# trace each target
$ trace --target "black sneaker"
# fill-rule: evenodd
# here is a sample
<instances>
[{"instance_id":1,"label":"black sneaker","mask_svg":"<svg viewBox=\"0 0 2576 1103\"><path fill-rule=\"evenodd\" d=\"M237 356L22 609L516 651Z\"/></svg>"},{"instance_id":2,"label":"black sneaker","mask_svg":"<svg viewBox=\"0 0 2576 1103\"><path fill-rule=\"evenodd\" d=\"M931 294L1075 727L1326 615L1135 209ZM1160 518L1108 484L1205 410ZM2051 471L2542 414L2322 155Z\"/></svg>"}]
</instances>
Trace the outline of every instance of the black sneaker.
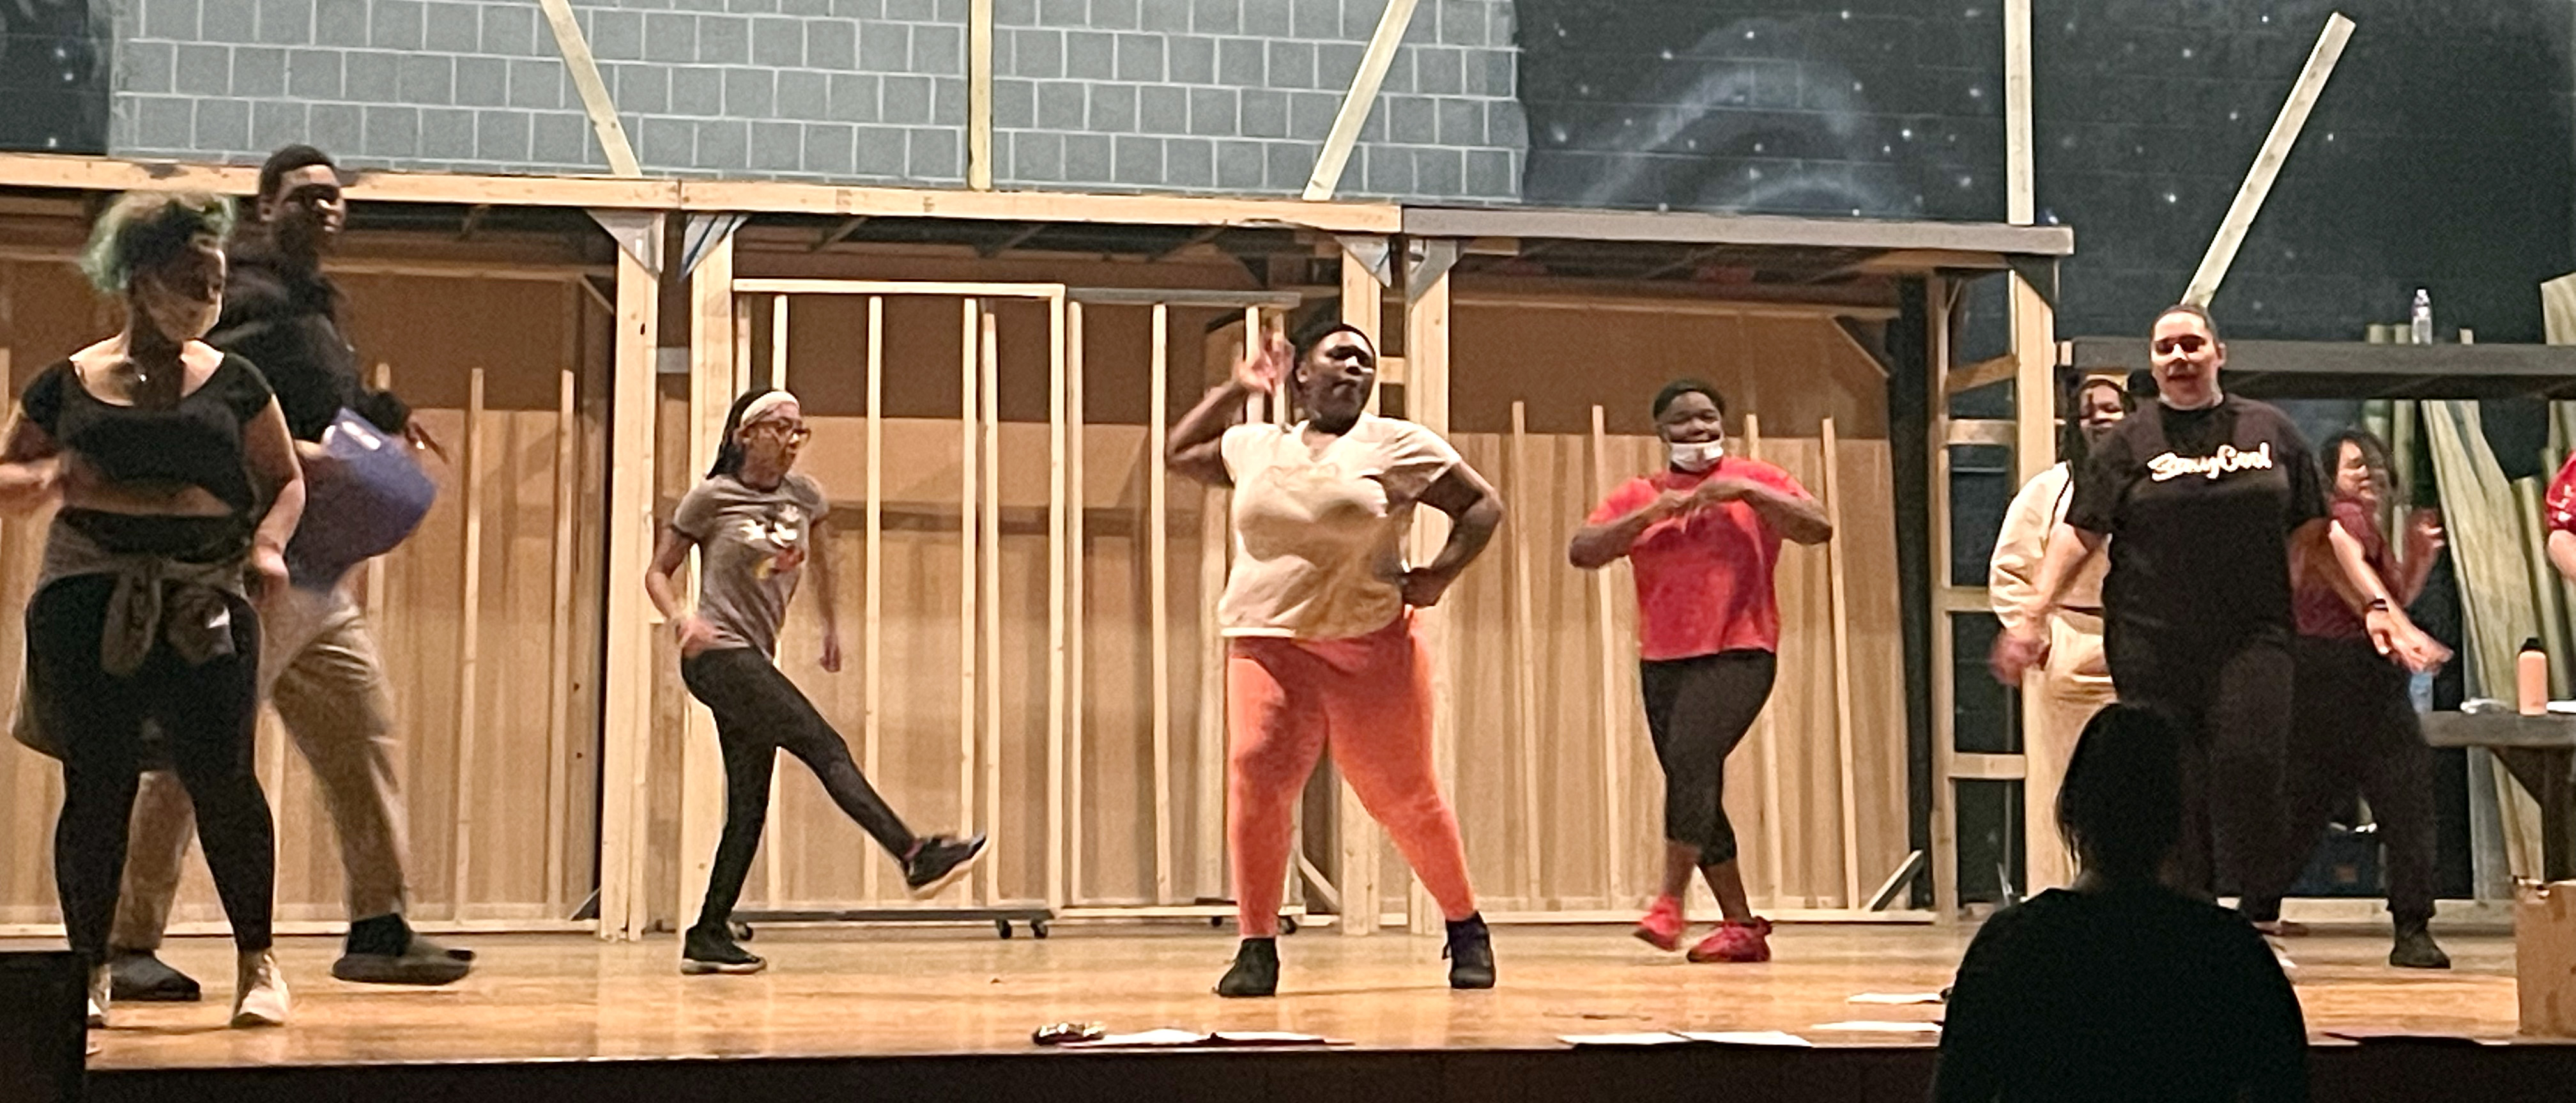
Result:
<instances>
[{"instance_id":1,"label":"black sneaker","mask_svg":"<svg viewBox=\"0 0 2576 1103\"><path fill-rule=\"evenodd\" d=\"M911 852L902 860L908 894L915 899L928 899L966 875L985 847L986 836L978 834L963 840L943 835L928 836L917 840Z\"/></svg>"},{"instance_id":2,"label":"black sneaker","mask_svg":"<svg viewBox=\"0 0 2576 1103\"><path fill-rule=\"evenodd\" d=\"M333 963L331 973L337 979L354 983L421 986L443 986L463 979L473 968L470 952L449 949L414 934L401 954L347 952Z\"/></svg>"},{"instance_id":3,"label":"black sneaker","mask_svg":"<svg viewBox=\"0 0 2576 1103\"><path fill-rule=\"evenodd\" d=\"M1496 985L1496 971L1489 930L1480 915L1471 915L1468 919L1447 923L1447 942L1442 955L1451 961L1449 982L1452 989L1490 989Z\"/></svg>"},{"instance_id":4,"label":"black sneaker","mask_svg":"<svg viewBox=\"0 0 2576 1103\"><path fill-rule=\"evenodd\" d=\"M2405 968L2448 969L2452 965L2447 955L2432 939L2424 922L2411 922L2398 925L2393 947L2388 959L2390 966Z\"/></svg>"},{"instance_id":5,"label":"black sneaker","mask_svg":"<svg viewBox=\"0 0 2576 1103\"><path fill-rule=\"evenodd\" d=\"M159 959L151 951L119 951L112 954L109 964L112 1001L117 1003L132 1002L198 1002L203 996L198 982Z\"/></svg>"},{"instance_id":6,"label":"black sneaker","mask_svg":"<svg viewBox=\"0 0 2576 1103\"><path fill-rule=\"evenodd\" d=\"M685 975L709 975L713 974L744 975L761 972L766 966L765 960L744 950L722 929L693 928L685 936L681 972Z\"/></svg>"},{"instance_id":7,"label":"black sneaker","mask_svg":"<svg viewBox=\"0 0 2576 1103\"><path fill-rule=\"evenodd\" d=\"M1279 971L1279 964L1275 938L1247 937L1242 940L1232 965L1216 986L1215 991L1220 997L1235 998L1269 997L1275 995Z\"/></svg>"}]
</instances>

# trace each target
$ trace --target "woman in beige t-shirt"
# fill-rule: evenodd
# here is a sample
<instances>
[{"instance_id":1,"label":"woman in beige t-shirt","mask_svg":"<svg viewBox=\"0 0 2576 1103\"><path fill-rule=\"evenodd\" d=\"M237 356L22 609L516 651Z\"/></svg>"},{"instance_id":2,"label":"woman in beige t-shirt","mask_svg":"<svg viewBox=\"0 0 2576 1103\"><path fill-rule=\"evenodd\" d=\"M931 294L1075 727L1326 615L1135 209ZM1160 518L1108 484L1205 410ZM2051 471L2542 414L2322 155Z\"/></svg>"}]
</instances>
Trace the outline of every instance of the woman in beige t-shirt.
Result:
<instances>
[{"instance_id":1,"label":"woman in beige t-shirt","mask_svg":"<svg viewBox=\"0 0 2576 1103\"><path fill-rule=\"evenodd\" d=\"M1376 378L1376 349L1359 329L1336 323L1292 349L1274 333L1176 425L1169 436L1169 468L1215 486L1233 488L1234 559L1217 614L1228 639L1229 835L1242 945L1216 991L1223 996L1270 996L1277 985L1277 917L1293 836L1293 806L1327 743L1363 805L1385 826L1448 920L1449 983L1456 988L1491 988L1495 979L1490 941L1470 886L1457 824L1439 789L1431 755L1429 666L1409 608L1433 605L1488 541L1503 514L1498 496L1446 443L1422 426L1365 412ZM1417 501L1451 516L1447 544L1429 565L1408 567L1402 551ZM1249 396L1292 393L1308 419L1291 426L1238 423Z\"/></svg>"}]
</instances>

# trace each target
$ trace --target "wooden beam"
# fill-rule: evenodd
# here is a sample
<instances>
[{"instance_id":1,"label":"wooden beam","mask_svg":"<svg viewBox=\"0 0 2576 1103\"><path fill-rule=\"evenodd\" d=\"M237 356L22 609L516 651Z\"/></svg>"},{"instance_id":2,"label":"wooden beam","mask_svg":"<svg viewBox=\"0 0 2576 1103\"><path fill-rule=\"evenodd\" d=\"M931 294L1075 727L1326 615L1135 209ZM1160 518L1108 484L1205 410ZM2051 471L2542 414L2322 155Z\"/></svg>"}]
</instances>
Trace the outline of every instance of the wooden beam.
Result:
<instances>
[{"instance_id":1,"label":"wooden beam","mask_svg":"<svg viewBox=\"0 0 2576 1103\"><path fill-rule=\"evenodd\" d=\"M2204 306L2213 298L2325 85L2354 29L2353 21L2339 13L2330 13L2319 38L2231 204L2181 300Z\"/></svg>"},{"instance_id":2,"label":"wooden beam","mask_svg":"<svg viewBox=\"0 0 2576 1103\"><path fill-rule=\"evenodd\" d=\"M1049 223L1031 222L976 248L978 256L985 259L990 259L1020 247L1030 240L1050 227Z\"/></svg>"},{"instance_id":3,"label":"wooden beam","mask_svg":"<svg viewBox=\"0 0 2576 1103\"><path fill-rule=\"evenodd\" d=\"M560 56L613 173L627 178L641 175L640 166L625 133L615 105L601 77L596 62L568 0L538 0L555 42Z\"/></svg>"},{"instance_id":4,"label":"wooden beam","mask_svg":"<svg viewBox=\"0 0 2576 1103\"><path fill-rule=\"evenodd\" d=\"M1535 636L1538 613L1533 594L1531 551L1528 536L1531 524L1512 525L1512 620L1515 694L1514 759L1518 793L1517 826L1523 853L1522 875L1523 897L1536 898L1543 894L1542 845L1537 682L1540 676ZM1527 518L1533 516L1528 507L1528 489L1537 481L1528 464L1526 402L1513 400L1509 441L1512 514Z\"/></svg>"},{"instance_id":5,"label":"wooden beam","mask_svg":"<svg viewBox=\"0 0 2576 1103\"><path fill-rule=\"evenodd\" d=\"M484 219L489 213L491 208L489 204L475 204L468 208L458 235L459 241L471 241Z\"/></svg>"},{"instance_id":6,"label":"wooden beam","mask_svg":"<svg viewBox=\"0 0 2576 1103\"><path fill-rule=\"evenodd\" d=\"M643 895L649 864L651 700L655 671L651 639L659 624L639 584L650 565L654 533L655 343L660 291L656 273L622 250L618 252L617 306L608 469L606 588L603 619L606 640L603 685L600 890L599 930L603 938L626 941L643 935L651 911Z\"/></svg>"},{"instance_id":7,"label":"wooden beam","mask_svg":"<svg viewBox=\"0 0 2576 1103\"><path fill-rule=\"evenodd\" d=\"M1001 730L1003 723L1003 694L1001 566L1003 538L1000 516L1000 446L998 313L987 309L980 314L980 427L982 442L981 562L984 708L982 736L982 813L978 818L987 832L999 830L1001 814ZM978 863L983 904L999 901L999 862Z\"/></svg>"},{"instance_id":8,"label":"wooden beam","mask_svg":"<svg viewBox=\"0 0 2576 1103\"><path fill-rule=\"evenodd\" d=\"M789 386L789 297L785 295L773 296L770 324L771 351L769 388L786 391Z\"/></svg>"},{"instance_id":9,"label":"wooden beam","mask_svg":"<svg viewBox=\"0 0 2576 1103\"><path fill-rule=\"evenodd\" d=\"M832 229L817 236L815 242L809 247L809 251L820 252L847 239L871 218L866 215L855 215L843 219Z\"/></svg>"},{"instance_id":10,"label":"wooden beam","mask_svg":"<svg viewBox=\"0 0 2576 1103\"><path fill-rule=\"evenodd\" d=\"M573 688L572 655L575 638L574 617L576 594L577 518L587 511L580 499L578 447L580 432L576 400L581 331L579 301L567 288L562 316L565 332L563 368L559 369L554 463L552 569L548 654L552 665L548 685L547 737L546 898L549 915L562 916L566 902L569 855L571 753L570 712Z\"/></svg>"},{"instance_id":11,"label":"wooden beam","mask_svg":"<svg viewBox=\"0 0 2576 1103\"><path fill-rule=\"evenodd\" d=\"M1934 609L1931 632L1932 758L1931 860L1935 916L1943 926L1958 922L1956 795L1952 770L1955 748L1953 647L1947 606ZM1947 280L1935 278L1925 280L1926 356L1931 424L1927 437L1930 514L1930 577L1942 584L1935 592L1945 592L1951 575L1951 504L1949 492L1948 406L1951 395L1943 383L1952 358L1950 323L1953 292Z\"/></svg>"},{"instance_id":12,"label":"wooden beam","mask_svg":"<svg viewBox=\"0 0 2576 1103\"><path fill-rule=\"evenodd\" d=\"M1374 202L1307 203L1299 200L1141 194L975 191L829 185L786 181L642 179L600 176L512 176L355 170L345 193L354 201L686 211L1120 224L1302 229L1330 233L1395 233L1403 227L1403 213L1393 204ZM105 192L137 190L202 190L237 196L256 194L256 167L53 154L0 153L0 187L58 188Z\"/></svg>"},{"instance_id":13,"label":"wooden beam","mask_svg":"<svg viewBox=\"0 0 2576 1103\"><path fill-rule=\"evenodd\" d=\"M1345 919L1340 933L1347 936L1369 936L1376 932L1381 896L1379 881L1384 847L1382 830L1345 780L1337 789L1335 828L1339 846L1339 888ZM1341 267L1341 320L1359 329L1376 349L1383 350L1383 286L1371 269L1346 257ZM1272 400L1273 419L1284 423L1289 415L1287 396L1281 395ZM1247 333L1258 339L1258 308L1248 314Z\"/></svg>"},{"instance_id":14,"label":"wooden beam","mask_svg":"<svg viewBox=\"0 0 2576 1103\"><path fill-rule=\"evenodd\" d=\"M1450 430L1452 265L1443 260L1406 273L1407 418L1445 437ZM1444 793L1456 794L1458 730L1455 691L1459 658L1452 641L1453 613L1447 608L1436 606L1416 612L1416 623L1432 665L1432 742L1435 773ZM1447 540L1450 525L1446 515L1432 510L1416 512L1409 561L1427 564ZM1416 878L1408 892L1413 934L1442 934L1444 915ZM1426 251L1453 248L1449 242L1426 242Z\"/></svg>"},{"instance_id":15,"label":"wooden beam","mask_svg":"<svg viewBox=\"0 0 2576 1103\"><path fill-rule=\"evenodd\" d=\"M2074 252L2074 231L2066 226L2015 226L1992 223L1893 221L1823 217L1528 207L1462 207L1408 206L1402 209L1402 232L1414 237L1553 239L1594 242L1633 241L1892 251L1926 249L1997 255L2068 256ZM1538 247L1535 243L1519 255L1527 259Z\"/></svg>"},{"instance_id":16,"label":"wooden beam","mask_svg":"<svg viewBox=\"0 0 2576 1103\"><path fill-rule=\"evenodd\" d=\"M1761 750L1762 835L1766 868L1763 873L1772 910L1777 913L1787 884L1785 826L1780 798L1781 778L1780 750L1775 721L1775 711L1767 705L1757 715L1752 737ZM1748 412L1742 418L1746 457L1759 461L1763 458L1763 437L1758 415Z\"/></svg>"},{"instance_id":17,"label":"wooden beam","mask_svg":"<svg viewBox=\"0 0 2576 1103\"><path fill-rule=\"evenodd\" d=\"M977 718L980 707L978 634L980 585L977 509L981 496L980 427L983 405L979 397L982 377L979 334L982 304L974 298L963 299L961 322L960 515L960 557L957 587L960 597L958 628L960 677L958 711L959 786L958 795L961 830L971 834L976 828Z\"/></svg>"},{"instance_id":18,"label":"wooden beam","mask_svg":"<svg viewBox=\"0 0 2576 1103\"><path fill-rule=\"evenodd\" d=\"M1317 162L1302 195L1306 201L1332 200L1344 174L1349 157L1417 6L1417 0L1389 0L1365 49L1350 86L1320 150Z\"/></svg>"},{"instance_id":19,"label":"wooden beam","mask_svg":"<svg viewBox=\"0 0 2576 1103\"><path fill-rule=\"evenodd\" d=\"M1614 899L1631 893L1627 878L1629 841L1624 822L1627 812L1625 770L1628 733L1622 730L1619 702L1623 695L1619 665L1623 650L1616 631L1616 589L1611 566L1592 571L1594 593L1600 729L1597 735L1603 760L1604 824L1603 829L1605 896ZM1610 464L1605 408L1595 403L1591 408L1591 455L1595 501L1606 501L1618 481Z\"/></svg>"},{"instance_id":20,"label":"wooden beam","mask_svg":"<svg viewBox=\"0 0 2576 1103\"><path fill-rule=\"evenodd\" d=\"M1955 395L2019 377L2020 359L2008 352L1991 359L1949 370L1946 374L1943 385L1947 393Z\"/></svg>"},{"instance_id":21,"label":"wooden beam","mask_svg":"<svg viewBox=\"0 0 2576 1103\"><path fill-rule=\"evenodd\" d=\"M710 468L719 449L742 358L735 345L738 327L747 328L750 319L735 314L738 296L733 285L735 238L730 234L711 243L693 272L686 277L690 319L686 392L686 471L691 479ZM728 804L725 766L711 713L691 695L682 702L677 889L672 915L691 915L705 893ZM704 596L704 555L692 557L685 581L691 601ZM776 826L775 784L772 801L763 811L768 828ZM775 874L779 867L772 861L764 871ZM775 845L765 848L773 856L782 850Z\"/></svg>"},{"instance_id":22,"label":"wooden beam","mask_svg":"<svg viewBox=\"0 0 2576 1103\"><path fill-rule=\"evenodd\" d=\"M1860 882L1854 703L1851 681L1851 654L1848 592L1844 546L1840 541L1828 541L1825 550L1828 562L1829 600L1832 618L1833 681L1836 706L1836 742L1844 892L1841 906L1858 907L1863 904ZM1822 485L1828 518L1838 537L1843 533L1839 474L1839 443L1833 418L1827 415L1820 424L1823 458Z\"/></svg>"},{"instance_id":23,"label":"wooden beam","mask_svg":"<svg viewBox=\"0 0 2576 1103\"><path fill-rule=\"evenodd\" d=\"M462 523L456 738L456 783L453 801L453 900L461 904L474 899L471 887L476 825L475 800L484 793L480 781L480 723L479 696L483 510L486 482L482 467L489 455L485 441L485 371L480 366L469 369L461 503Z\"/></svg>"},{"instance_id":24,"label":"wooden beam","mask_svg":"<svg viewBox=\"0 0 2576 1103\"><path fill-rule=\"evenodd\" d=\"M1154 903L1165 906L1174 903L1174 847L1172 791L1169 522L1169 481L1166 433L1169 419L1169 307L1158 303L1151 311L1148 391L1146 533L1150 691L1150 734L1154 775L1153 846Z\"/></svg>"},{"instance_id":25,"label":"wooden beam","mask_svg":"<svg viewBox=\"0 0 2576 1103\"><path fill-rule=\"evenodd\" d=\"M864 580L863 623L865 635L864 700L861 765L868 778L880 778L884 704L883 661L886 644L882 633L884 452L883 382L885 359L884 299L871 296L867 301L866 412L866 498L864 510ZM872 902L880 897L879 862L864 862L863 893Z\"/></svg>"},{"instance_id":26,"label":"wooden beam","mask_svg":"<svg viewBox=\"0 0 2576 1103\"><path fill-rule=\"evenodd\" d=\"M991 191L994 186L993 158L994 118L994 0L969 0L967 22L968 107L966 163L965 169L967 186L976 191Z\"/></svg>"},{"instance_id":27,"label":"wooden beam","mask_svg":"<svg viewBox=\"0 0 2576 1103\"><path fill-rule=\"evenodd\" d=\"M1066 305L1061 299L1050 302L1049 481L1047 584L1047 667L1045 829L1044 865L1046 903L1051 907L1065 906L1066 802L1065 782L1071 678L1069 636L1075 628L1068 619L1071 578L1079 569L1078 547L1071 543L1070 518L1075 490L1070 457L1080 441L1072 437L1068 416L1072 395Z\"/></svg>"},{"instance_id":28,"label":"wooden beam","mask_svg":"<svg viewBox=\"0 0 2576 1103\"><path fill-rule=\"evenodd\" d=\"M2006 146L2007 221L2015 225L2030 225L2035 221L2034 160L2033 155L2032 0L2003 0L2004 105Z\"/></svg>"},{"instance_id":29,"label":"wooden beam","mask_svg":"<svg viewBox=\"0 0 2576 1103\"><path fill-rule=\"evenodd\" d=\"M2018 274L2008 276L2012 343L2008 354L2016 360L2014 430L2016 487L2056 464L2057 406L2056 366L2057 352L2052 308L2035 287Z\"/></svg>"},{"instance_id":30,"label":"wooden beam","mask_svg":"<svg viewBox=\"0 0 2576 1103\"><path fill-rule=\"evenodd\" d=\"M1033 283L825 279L748 278L735 280L733 286L739 292L768 294L859 295L877 296L895 295L984 298L1050 299L1064 296L1067 290L1063 284Z\"/></svg>"}]
</instances>

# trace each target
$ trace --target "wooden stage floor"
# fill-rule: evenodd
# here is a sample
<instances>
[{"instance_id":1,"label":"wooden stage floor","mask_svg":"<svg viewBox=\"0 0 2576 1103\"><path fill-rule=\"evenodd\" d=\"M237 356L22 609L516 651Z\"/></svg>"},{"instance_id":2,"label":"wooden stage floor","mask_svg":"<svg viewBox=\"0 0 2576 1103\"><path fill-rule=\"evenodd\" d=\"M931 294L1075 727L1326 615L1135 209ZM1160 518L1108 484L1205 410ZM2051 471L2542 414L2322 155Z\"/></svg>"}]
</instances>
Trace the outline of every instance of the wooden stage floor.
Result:
<instances>
[{"instance_id":1,"label":"wooden stage floor","mask_svg":"<svg viewBox=\"0 0 2576 1103\"><path fill-rule=\"evenodd\" d=\"M1348 1040L1361 1050L1561 1050L1560 1035L1662 1030L1789 1030L1826 1046L1929 1047L1933 1036L1812 1031L1817 1024L1845 1020L1935 1020L1939 1008L1849 1005L1854 993L1932 991L1947 984L1973 928L1841 925L1783 926L1774 937L1776 960L1760 965L1693 965L1635 943L1620 926L1502 928L1496 935L1502 985L1492 992L1450 992L1437 940L1388 932L1359 940L1316 928L1282 940L1283 994L1274 1000L1226 1001L1207 993L1231 955L1231 938L1203 927L1093 927L1063 923L1049 940L996 940L987 929L765 929L752 948L771 959L771 971L755 977L680 977L673 938L614 945L577 935L458 937L482 955L477 973L452 989L391 989L342 984L327 975L335 940L286 939L281 952L296 1000L294 1024L272 1032L221 1029L230 980L229 946L215 939L177 939L166 957L209 984L204 1004L120 1005L90 1067L97 1072L216 1067L697 1058L800 1058L1030 1053L1032 1028L1061 1020L1098 1021L1119 1032L1158 1027L1299 1031ZM2509 1039L2517 1020L2509 935L2450 933L2443 938L2458 967L2443 973L2388 968L2384 933L2357 928L2288 942L2312 1034L2351 1028Z\"/></svg>"}]
</instances>

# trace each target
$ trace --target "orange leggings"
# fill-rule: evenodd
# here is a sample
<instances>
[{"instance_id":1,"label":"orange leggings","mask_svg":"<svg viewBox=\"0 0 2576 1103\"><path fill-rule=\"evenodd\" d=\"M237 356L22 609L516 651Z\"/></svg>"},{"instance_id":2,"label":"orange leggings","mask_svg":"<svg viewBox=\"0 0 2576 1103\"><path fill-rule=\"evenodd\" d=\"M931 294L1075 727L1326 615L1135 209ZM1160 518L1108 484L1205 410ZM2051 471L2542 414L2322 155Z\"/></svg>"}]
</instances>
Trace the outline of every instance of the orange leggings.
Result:
<instances>
[{"instance_id":1,"label":"orange leggings","mask_svg":"<svg viewBox=\"0 0 2576 1103\"><path fill-rule=\"evenodd\" d=\"M1432 758L1429 662L1408 615L1367 636L1328 640L1245 637L1232 639L1227 667L1230 751L1228 824L1240 931L1245 938L1274 936L1294 836L1293 809L1326 744L1361 802L1388 831L1448 920L1465 919L1476 912L1457 823L1439 790Z\"/></svg>"}]
</instances>

